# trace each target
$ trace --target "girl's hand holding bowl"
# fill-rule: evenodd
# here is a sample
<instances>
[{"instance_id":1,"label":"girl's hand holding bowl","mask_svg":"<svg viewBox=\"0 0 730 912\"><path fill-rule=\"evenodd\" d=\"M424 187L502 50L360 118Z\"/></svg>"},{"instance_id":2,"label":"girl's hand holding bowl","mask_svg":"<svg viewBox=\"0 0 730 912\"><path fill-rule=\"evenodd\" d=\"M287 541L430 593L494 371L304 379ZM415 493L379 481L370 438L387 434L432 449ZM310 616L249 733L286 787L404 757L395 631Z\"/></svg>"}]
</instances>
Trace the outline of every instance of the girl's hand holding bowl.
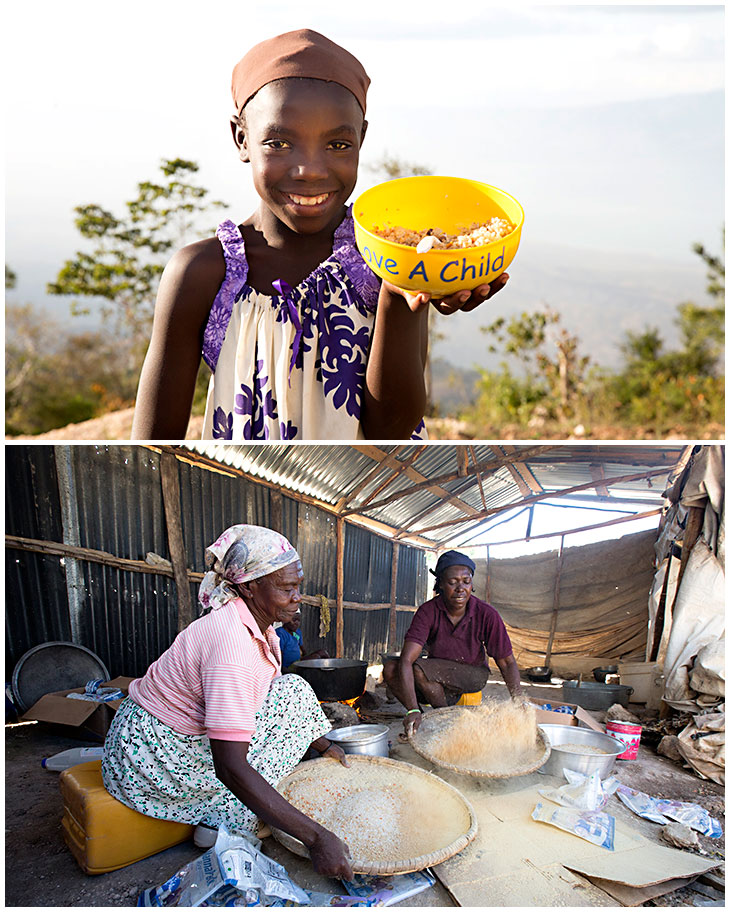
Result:
<instances>
[{"instance_id":1,"label":"girl's hand holding bowl","mask_svg":"<svg viewBox=\"0 0 730 912\"><path fill-rule=\"evenodd\" d=\"M468 312L472 311L482 303L497 294L507 283L509 277L508 273L503 273L490 284L483 284L472 290L465 289L443 298L434 298L428 291L410 292L383 280L384 287L391 293L400 295L405 299L409 309L415 313L426 307L431 303L442 314L449 315L459 311Z\"/></svg>"}]
</instances>

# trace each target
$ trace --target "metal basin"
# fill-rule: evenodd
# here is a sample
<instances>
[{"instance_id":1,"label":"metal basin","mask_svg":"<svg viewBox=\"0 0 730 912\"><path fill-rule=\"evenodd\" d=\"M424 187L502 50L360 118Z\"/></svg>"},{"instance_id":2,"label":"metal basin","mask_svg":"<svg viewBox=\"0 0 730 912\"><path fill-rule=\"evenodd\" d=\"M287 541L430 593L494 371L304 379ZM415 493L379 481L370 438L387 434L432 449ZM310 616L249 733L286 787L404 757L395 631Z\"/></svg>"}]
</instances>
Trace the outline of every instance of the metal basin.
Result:
<instances>
[{"instance_id":1,"label":"metal basin","mask_svg":"<svg viewBox=\"0 0 730 912\"><path fill-rule=\"evenodd\" d=\"M585 728L569 725L547 724L539 724L539 728L543 731L551 746L551 752L546 763L538 770L542 773L563 777L563 769L567 768L588 776L596 770L602 779L608 776L614 767L616 759L625 749L625 745L608 735ZM562 749L561 745L579 745L587 748L585 754ZM589 748L597 748L607 752L601 754L591 753Z\"/></svg>"},{"instance_id":2,"label":"metal basin","mask_svg":"<svg viewBox=\"0 0 730 912\"><path fill-rule=\"evenodd\" d=\"M356 754L385 757L389 757L388 729L385 725L369 724L351 726L335 729L325 735L327 739L339 745L346 754Z\"/></svg>"},{"instance_id":3,"label":"metal basin","mask_svg":"<svg viewBox=\"0 0 730 912\"><path fill-rule=\"evenodd\" d=\"M576 704L588 710L606 710L615 703L628 707L629 697L633 692L633 688L625 685L590 682L569 682L565 681L562 686L563 701Z\"/></svg>"},{"instance_id":4,"label":"metal basin","mask_svg":"<svg viewBox=\"0 0 730 912\"><path fill-rule=\"evenodd\" d=\"M312 687L318 699L324 702L332 702L355 699L362 694L365 688L368 662L360 660L338 659L315 659L313 660L301 660L292 664L289 670L304 678Z\"/></svg>"}]
</instances>

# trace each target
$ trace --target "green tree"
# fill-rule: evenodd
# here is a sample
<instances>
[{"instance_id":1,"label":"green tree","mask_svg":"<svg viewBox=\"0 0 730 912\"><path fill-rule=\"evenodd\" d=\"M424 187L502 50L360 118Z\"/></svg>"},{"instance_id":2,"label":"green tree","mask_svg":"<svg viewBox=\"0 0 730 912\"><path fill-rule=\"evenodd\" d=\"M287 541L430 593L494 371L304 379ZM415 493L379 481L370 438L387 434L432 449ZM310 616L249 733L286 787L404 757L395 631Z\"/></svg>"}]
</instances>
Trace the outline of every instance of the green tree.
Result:
<instances>
[{"instance_id":1,"label":"green tree","mask_svg":"<svg viewBox=\"0 0 730 912\"><path fill-rule=\"evenodd\" d=\"M96 203L75 207L75 225L82 237L91 242L91 249L77 252L73 258L66 261L53 282L48 284L49 294L99 300L102 318L117 332L132 339L134 353L139 360L148 339L157 288L162 271L172 249L183 245L193 239L193 231L201 216L226 204L208 199L208 191L193 181L199 166L194 162L178 158L161 160L162 178L156 181L144 181L138 184L137 196L126 203L126 211L120 218ZM71 313L89 313L89 305L82 306L74 299Z\"/></svg>"},{"instance_id":2,"label":"green tree","mask_svg":"<svg viewBox=\"0 0 730 912\"><path fill-rule=\"evenodd\" d=\"M707 266L707 292L713 302L708 307L689 301L678 304L675 321L680 333L680 347L675 350L666 350L658 328L647 328L639 333L626 333L620 348L623 358L622 370L607 379L608 387L615 398L615 407L620 420L647 425L657 434L665 434L679 423L700 432L708 422L722 423L724 412L724 372L723 368L725 305L724 260L710 254L698 242L693 248Z\"/></svg>"},{"instance_id":3,"label":"green tree","mask_svg":"<svg viewBox=\"0 0 730 912\"><path fill-rule=\"evenodd\" d=\"M212 210L226 208L227 203L209 199L209 191L195 181L199 166L193 161L176 158L161 160L159 179L138 183L136 197L126 202L124 213L118 217L97 203L75 207L75 225L82 237L90 242L88 249L79 251L62 266L54 282L48 284L49 294L72 297L71 314L89 314L91 304L98 305L103 324L111 333L114 343L102 388L101 404L128 400L130 381L135 388L150 336L154 305L161 274L172 251L199 237L212 234L212 226L197 232L197 227ZM205 365L201 364L195 401L197 408L201 407L210 372Z\"/></svg>"},{"instance_id":4,"label":"green tree","mask_svg":"<svg viewBox=\"0 0 730 912\"><path fill-rule=\"evenodd\" d=\"M566 425L579 419L588 376L589 358L580 354L578 338L561 325L560 315L548 307L541 311L525 312L508 320L501 317L480 330L493 337L488 349L493 352L499 351L518 364L514 373L506 360L501 363L499 372L482 370L477 389L476 413L488 415L491 423L506 419L527 422L539 404L541 417L557 420Z\"/></svg>"},{"instance_id":5,"label":"green tree","mask_svg":"<svg viewBox=\"0 0 730 912\"><path fill-rule=\"evenodd\" d=\"M136 377L131 374L124 376L115 365L115 338L99 332L69 333L57 320L29 304L19 305L10 303L6 308L5 411L5 431L7 435L34 435L92 418L105 411L131 405L136 387Z\"/></svg>"}]
</instances>

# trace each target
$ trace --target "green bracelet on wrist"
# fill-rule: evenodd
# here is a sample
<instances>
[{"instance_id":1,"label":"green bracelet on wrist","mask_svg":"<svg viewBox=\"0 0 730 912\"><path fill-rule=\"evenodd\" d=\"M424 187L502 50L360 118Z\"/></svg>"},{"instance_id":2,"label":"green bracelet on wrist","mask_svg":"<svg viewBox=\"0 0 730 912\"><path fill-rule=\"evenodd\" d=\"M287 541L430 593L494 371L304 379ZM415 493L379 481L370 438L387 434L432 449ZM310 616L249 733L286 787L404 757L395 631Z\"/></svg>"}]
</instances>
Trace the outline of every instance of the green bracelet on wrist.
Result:
<instances>
[{"instance_id":1,"label":"green bracelet on wrist","mask_svg":"<svg viewBox=\"0 0 730 912\"><path fill-rule=\"evenodd\" d=\"M413 713L419 713L423 712L419 709L409 709L411 710L407 710L406 715Z\"/></svg>"}]
</instances>

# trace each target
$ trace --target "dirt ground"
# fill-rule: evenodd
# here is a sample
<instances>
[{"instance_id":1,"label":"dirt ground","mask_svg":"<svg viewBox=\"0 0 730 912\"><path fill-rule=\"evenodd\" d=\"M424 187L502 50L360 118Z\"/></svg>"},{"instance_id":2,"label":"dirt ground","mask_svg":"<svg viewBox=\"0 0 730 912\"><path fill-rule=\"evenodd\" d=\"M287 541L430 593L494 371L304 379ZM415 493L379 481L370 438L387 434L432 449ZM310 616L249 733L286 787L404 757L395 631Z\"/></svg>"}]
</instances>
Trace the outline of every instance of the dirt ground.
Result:
<instances>
[{"instance_id":1,"label":"dirt ground","mask_svg":"<svg viewBox=\"0 0 730 912\"><path fill-rule=\"evenodd\" d=\"M520 425L507 425L496 428L472 428L468 422L451 417L435 418L428 417L425 424L431 440L463 440L497 438L507 440L536 439L570 439L579 440L644 439L648 440L665 439L724 439L724 425L710 423L699 432L695 428L675 427L664 433L658 433L654 427L592 426L588 432L579 424L573 431L557 425L531 428ZM24 440L107 440L130 441L134 408L128 408L110 412L100 417L74 424L33 436L7 436L7 440L19 441ZM203 424L203 416L192 416L185 435L185 440L200 440Z\"/></svg>"},{"instance_id":2,"label":"dirt ground","mask_svg":"<svg viewBox=\"0 0 730 912\"><path fill-rule=\"evenodd\" d=\"M115 872L93 876L84 874L65 845L61 829L62 804L57 774L41 768L41 759L83 742L57 733L42 724L6 725L5 799L6 837L5 907L85 907L135 907L140 891L160 884L202 852L189 841ZM696 802L706 808L724 826L724 787L702 779L642 744L637 761L619 762L614 773L623 783L651 795ZM264 842L264 851L286 867L291 877L302 887L330 893L341 892L339 883L315 874L308 861L297 858L269 837ZM659 826L638 817L616 801L610 812L652 841L659 843ZM444 887L438 885L399 904L405 906L454 906ZM676 906L697 905L700 894L684 889L647 903L647 905ZM717 862L720 874L724 879L724 839L710 839L700 836L701 852ZM399 721L390 722L393 758L414 762L410 746L398 744ZM710 888L703 904L722 905L716 894ZM490 684L485 690L501 694L502 686Z\"/></svg>"}]
</instances>

